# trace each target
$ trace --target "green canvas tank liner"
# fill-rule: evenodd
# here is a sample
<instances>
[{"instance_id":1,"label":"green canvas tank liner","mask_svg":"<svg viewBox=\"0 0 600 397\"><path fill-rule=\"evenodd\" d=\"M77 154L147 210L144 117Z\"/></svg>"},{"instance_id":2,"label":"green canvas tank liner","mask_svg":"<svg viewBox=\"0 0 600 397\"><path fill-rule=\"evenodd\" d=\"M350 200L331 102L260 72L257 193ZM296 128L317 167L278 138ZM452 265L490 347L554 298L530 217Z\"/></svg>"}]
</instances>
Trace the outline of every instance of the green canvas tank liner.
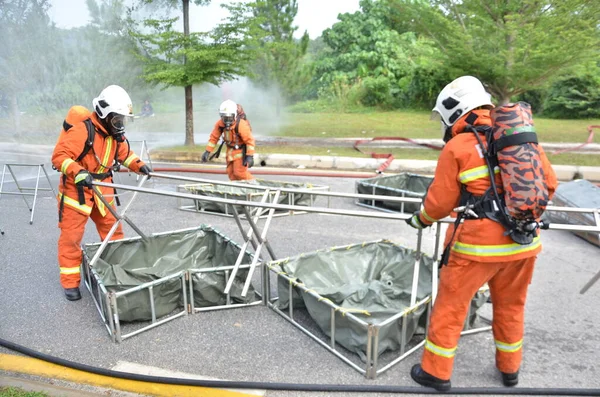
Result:
<instances>
[{"instance_id":1,"label":"green canvas tank liner","mask_svg":"<svg viewBox=\"0 0 600 397\"><path fill-rule=\"evenodd\" d=\"M229 186L207 183L199 183L197 184L188 184L179 186L179 191L185 191L204 196L231 199L253 201L260 202L264 195L264 189L245 188L233 186ZM234 211L229 204L196 200L193 207L187 206L180 206L180 209L191 210L222 214L229 215L233 215ZM256 179L256 184L262 186L278 188L299 189L329 190L328 186L319 186L308 183L295 183L260 179ZM315 198L308 193L294 193L282 191L276 204L285 204L303 206L311 206ZM275 214L289 213L289 210L275 210ZM241 206L236 206L238 213L243 214L243 210ZM273 190L269 202L272 202L275 193ZM257 208L258 211L268 211ZM241 183L244 181L235 181Z\"/></svg>"},{"instance_id":2,"label":"green canvas tank liner","mask_svg":"<svg viewBox=\"0 0 600 397\"><path fill-rule=\"evenodd\" d=\"M96 283L100 283L110 292L125 292L146 283L164 279L166 281L153 286L155 318L159 318L183 307L184 293L181 278L172 276L191 269L217 268L234 265L240 251L240 246L221 233L206 224L200 227L151 235L146 241L140 237L113 241L109 243L94 266L93 271ZM227 296L223 293L226 283L225 272L214 272L196 273L192 275L194 306L203 307L225 305ZM152 320L153 316L147 288L117 297L118 315L120 320L127 322ZM248 303L256 300L253 287L245 298L240 295L247 275L247 270L239 269L230 293L231 301L235 303ZM101 244L88 244L83 248L84 260L88 264ZM252 254L247 252L241 264L249 264L252 260ZM106 305L102 305L105 319L107 315Z\"/></svg>"},{"instance_id":3,"label":"green canvas tank liner","mask_svg":"<svg viewBox=\"0 0 600 397\"><path fill-rule=\"evenodd\" d=\"M379 195L399 197L417 198L422 199L434 178L412 173L401 173L396 175L382 176L360 180L356 182L356 192L360 194ZM412 213L419 210L421 204L415 203L397 203L378 200L374 200L358 199L357 204L363 206L391 212Z\"/></svg>"},{"instance_id":4,"label":"green canvas tank liner","mask_svg":"<svg viewBox=\"0 0 600 397\"><path fill-rule=\"evenodd\" d=\"M368 340L368 328L350 319L349 313L370 324L378 325L410 308L413 274L417 252L386 240L379 240L370 242L316 251L268 263L269 268L278 275L278 300L275 306L282 312L289 307L290 285L296 286L292 290L293 308L305 308L323 333L331 337L331 307L322 303L326 301L335 304L335 341L345 348L359 355L362 361L366 360ZM378 335L378 351L373 353L377 356L385 352L397 350L401 347L403 322L406 317L406 340L410 340L419 330L423 332L426 319L427 304L416 305L406 316L381 326ZM416 302L426 301L432 290L432 257L421 255ZM480 292L472 302L471 325L475 319L475 311L486 302L487 294ZM317 297L298 287L298 284L315 293Z\"/></svg>"},{"instance_id":5,"label":"green canvas tank liner","mask_svg":"<svg viewBox=\"0 0 600 397\"><path fill-rule=\"evenodd\" d=\"M600 188L587 180L581 179L559 184L552 200L552 206L597 209L596 213L586 212L567 212L555 210L547 210L544 216L549 216L551 222L579 225L600 226L600 218L599 214L600 208ZM600 247L600 233L574 231L573 233L591 243Z\"/></svg>"}]
</instances>

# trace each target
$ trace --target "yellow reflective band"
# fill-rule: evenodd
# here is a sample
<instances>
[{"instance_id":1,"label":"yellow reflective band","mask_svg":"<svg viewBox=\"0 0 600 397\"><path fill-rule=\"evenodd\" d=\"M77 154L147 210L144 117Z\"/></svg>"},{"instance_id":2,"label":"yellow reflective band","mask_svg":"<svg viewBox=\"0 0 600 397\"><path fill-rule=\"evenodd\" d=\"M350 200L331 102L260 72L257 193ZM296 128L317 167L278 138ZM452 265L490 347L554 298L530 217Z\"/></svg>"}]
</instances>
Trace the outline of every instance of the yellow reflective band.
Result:
<instances>
[{"instance_id":1,"label":"yellow reflective band","mask_svg":"<svg viewBox=\"0 0 600 397\"><path fill-rule=\"evenodd\" d=\"M534 250L541 246L541 241L539 236L533 239L532 243L525 245L521 245L516 243L500 245L475 245L462 243L457 241L453 247L452 250L459 253L475 256L489 257L506 256L513 255Z\"/></svg>"},{"instance_id":2,"label":"yellow reflective band","mask_svg":"<svg viewBox=\"0 0 600 397\"><path fill-rule=\"evenodd\" d=\"M60 274L68 275L75 274L80 274L80 268L79 266L77 267L68 267L70 268L64 267L60 267Z\"/></svg>"},{"instance_id":3,"label":"yellow reflective band","mask_svg":"<svg viewBox=\"0 0 600 397\"><path fill-rule=\"evenodd\" d=\"M437 219L430 217L426 212L424 208L421 212L421 216L422 214L424 218L430 222L433 223L437 222Z\"/></svg>"},{"instance_id":4,"label":"yellow reflective band","mask_svg":"<svg viewBox=\"0 0 600 397\"><path fill-rule=\"evenodd\" d=\"M61 166L61 172L66 175L67 173L67 168L73 163L75 163L75 161L71 159L67 159L65 160L64 160Z\"/></svg>"},{"instance_id":5,"label":"yellow reflective band","mask_svg":"<svg viewBox=\"0 0 600 397\"><path fill-rule=\"evenodd\" d=\"M247 150L250 151L254 151L255 149L255 147L250 145L247 145Z\"/></svg>"},{"instance_id":6,"label":"yellow reflective band","mask_svg":"<svg viewBox=\"0 0 600 397\"><path fill-rule=\"evenodd\" d=\"M474 168L464 171L459 174L459 178L460 182L464 184L471 181L482 178L489 177L489 171L487 165ZM496 166L494 169L494 174L500 174L500 169Z\"/></svg>"},{"instance_id":7,"label":"yellow reflective band","mask_svg":"<svg viewBox=\"0 0 600 397\"><path fill-rule=\"evenodd\" d=\"M63 200L63 196L65 205L67 205L71 207L79 210L89 215L91 214L92 208L93 207L84 204L84 205L79 204L79 201L73 199L60 193L58 196L59 200Z\"/></svg>"},{"instance_id":8,"label":"yellow reflective band","mask_svg":"<svg viewBox=\"0 0 600 397\"><path fill-rule=\"evenodd\" d=\"M98 209L102 217L106 216L107 212L105 204L100 200L98 198L97 203ZM112 206L114 205L115 198L114 200L114 198L108 203Z\"/></svg>"},{"instance_id":9,"label":"yellow reflective band","mask_svg":"<svg viewBox=\"0 0 600 397\"><path fill-rule=\"evenodd\" d=\"M229 143L231 143L230 137L230 133L229 130L225 130L224 135L224 140Z\"/></svg>"},{"instance_id":10,"label":"yellow reflective band","mask_svg":"<svg viewBox=\"0 0 600 397\"><path fill-rule=\"evenodd\" d=\"M237 159L242 158L242 153L238 153L238 154L233 155L233 159Z\"/></svg>"},{"instance_id":11,"label":"yellow reflective band","mask_svg":"<svg viewBox=\"0 0 600 397\"><path fill-rule=\"evenodd\" d=\"M104 154L102 162L98 170L98 173L102 173L109 168L104 166L105 165L112 166L112 164L113 163L109 164L109 160L112 149L112 147L113 139L106 139L107 146Z\"/></svg>"},{"instance_id":12,"label":"yellow reflective band","mask_svg":"<svg viewBox=\"0 0 600 397\"><path fill-rule=\"evenodd\" d=\"M496 348L500 351L509 353L513 353L518 351L522 348L523 340L513 343L506 343L495 340Z\"/></svg>"},{"instance_id":13,"label":"yellow reflective band","mask_svg":"<svg viewBox=\"0 0 600 397\"><path fill-rule=\"evenodd\" d=\"M207 146L212 148L216 147L216 143L209 142L207 145Z\"/></svg>"},{"instance_id":14,"label":"yellow reflective band","mask_svg":"<svg viewBox=\"0 0 600 397\"><path fill-rule=\"evenodd\" d=\"M447 358L451 358L454 357L457 349L457 347L451 348L450 349L441 347L434 344L430 341L426 339L425 349L436 355Z\"/></svg>"},{"instance_id":15,"label":"yellow reflective band","mask_svg":"<svg viewBox=\"0 0 600 397\"><path fill-rule=\"evenodd\" d=\"M130 163L134 160L138 159L138 156L134 154L131 154L123 163L124 166L128 168L129 168Z\"/></svg>"}]
</instances>

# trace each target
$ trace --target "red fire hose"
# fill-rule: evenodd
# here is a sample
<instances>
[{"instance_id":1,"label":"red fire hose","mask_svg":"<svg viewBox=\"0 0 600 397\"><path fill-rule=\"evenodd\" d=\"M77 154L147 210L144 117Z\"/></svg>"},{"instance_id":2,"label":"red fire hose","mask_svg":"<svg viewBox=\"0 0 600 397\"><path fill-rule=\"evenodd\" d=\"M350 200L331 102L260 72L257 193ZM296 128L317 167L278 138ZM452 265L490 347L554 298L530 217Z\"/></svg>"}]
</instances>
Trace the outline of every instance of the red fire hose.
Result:
<instances>
[{"instance_id":1,"label":"red fire hose","mask_svg":"<svg viewBox=\"0 0 600 397\"><path fill-rule=\"evenodd\" d=\"M364 154L369 155L373 158L386 158L387 160L383 163L380 166L375 172L379 174L389 167L394 158L391 153L385 154L373 152L365 152L361 150L358 146L362 144L380 140L396 140L408 142L418 146L426 147L431 149L438 150L442 150L444 147L426 143L422 143L409 138L399 137L375 137L370 139L358 140L354 143L354 149Z\"/></svg>"},{"instance_id":2,"label":"red fire hose","mask_svg":"<svg viewBox=\"0 0 600 397\"><path fill-rule=\"evenodd\" d=\"M592 143L594 135L593 130L595 128L600 128L600 125L591 125L587 127L589 134L589 135L587 139L583 144L570 148L561 149L556 151L552 152L553 155L560 154L565 152L572 151L579 149L585 146L590 143Z\"/></svg>"}]
</instances>

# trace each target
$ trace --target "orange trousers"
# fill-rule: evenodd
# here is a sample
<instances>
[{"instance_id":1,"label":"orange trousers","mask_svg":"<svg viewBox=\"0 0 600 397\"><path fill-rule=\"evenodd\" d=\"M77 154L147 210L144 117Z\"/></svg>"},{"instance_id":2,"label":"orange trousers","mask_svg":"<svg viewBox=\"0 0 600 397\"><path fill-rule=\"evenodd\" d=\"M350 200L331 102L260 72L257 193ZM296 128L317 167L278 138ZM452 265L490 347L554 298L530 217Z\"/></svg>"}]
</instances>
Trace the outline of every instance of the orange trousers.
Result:
<instances>
[{"instance_id":1,"label":"orange trousers","mask_svg":"<svg viewBox=\"0 0 600 397\"><path fill-rule=\"evenodd\" d=\"M80 266L82 262L82 256L81 243L88 218L92 219L96 226L97 232L103 241L113 225L116 221L115 217L109 212L103 217L98 210L97 206L93 204L91 213L89 216L73 209L65 204L63 211L62 221L58 225L61 230L60 236L58 240L58 260L60 271L60 282L63 288L74 288L79 287L80 281ZM124 236L120 223L111 240L122 239Z\"/></svg>"},{"instance_id":2,"label":"orange trousers","mask_svg":"<svg viewBox=\"0 0 600 397\"><path fill-rule=\"evenodd\" d=\"M243 165L243 160L240 158L232 161L228 161L226 170L230 181L243 180L250 180L254 179L253 175L249 172L248 167Z\"/></svg>"},{"instance_id":3,"label":"orange trousers","mask_svg":"<svg viewBox=\"0 0 600 397\"><path fill-rule=\"evenodd\" d=\"M441 270L438 294L433 308L421 365L424 371L438 378L447 380L451 378L455 353L471 301L478 290L487 282L490 289L493 308L493 320L492 327L496 349L496 366L501 372L514 373L519 369L522 359L522 343L524 331L524 310L527 292L533 273L535 257L514 261L485 263L472 261L452 255L447 266Z\"/></svg>"}]
</instances>

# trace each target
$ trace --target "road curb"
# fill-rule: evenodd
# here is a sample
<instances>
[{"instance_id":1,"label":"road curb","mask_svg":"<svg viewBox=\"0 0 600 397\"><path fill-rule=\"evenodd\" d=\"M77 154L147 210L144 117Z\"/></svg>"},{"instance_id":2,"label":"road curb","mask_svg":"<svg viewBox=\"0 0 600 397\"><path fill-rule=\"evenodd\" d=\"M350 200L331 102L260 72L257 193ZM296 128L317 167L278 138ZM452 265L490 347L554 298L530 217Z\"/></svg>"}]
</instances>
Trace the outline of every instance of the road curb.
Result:
<instances>
[{"instance_id":1,"label":"road curb","mask_svg":"<svg viewBox=\"0 0 600 397\"><path fill-rule=\"evenodd\" d=\"M227 390L204 387L175 385L137 381L111 377L73 369L33 358L8 354L0 354L0 371L28 375L32 375L48 379L57 379L78 384L83 384L141 394L170 397L175 395L183 397L201 396L206 397L256 397L256 395Z\"/></svg>"},{"instance_id":2,"label":"road curb","mask_svg":"<svg viewBox=\"0 0 600 397\"><path fill-rule=\"evenodd\" d=\"M263 161L270 167L288 168L323 169L347 171L375 172L387 159L384 159L303 155L265 154L256 153L255 158L255 167ZM569 181L575 179L584 179L594 182L600 182L600 167L565 165L552 165L557 177L560 181ZM385 170L386 173L392 173L411 172L429 175L433 175L438 161L431 160L394 159ZM197 164L201 163L201 152L176 152L156 150L149 153L153 162L180 163ZM211 163L225 164L225 160L222 158L211 160Z\"/></svg>"}]
</instances>

